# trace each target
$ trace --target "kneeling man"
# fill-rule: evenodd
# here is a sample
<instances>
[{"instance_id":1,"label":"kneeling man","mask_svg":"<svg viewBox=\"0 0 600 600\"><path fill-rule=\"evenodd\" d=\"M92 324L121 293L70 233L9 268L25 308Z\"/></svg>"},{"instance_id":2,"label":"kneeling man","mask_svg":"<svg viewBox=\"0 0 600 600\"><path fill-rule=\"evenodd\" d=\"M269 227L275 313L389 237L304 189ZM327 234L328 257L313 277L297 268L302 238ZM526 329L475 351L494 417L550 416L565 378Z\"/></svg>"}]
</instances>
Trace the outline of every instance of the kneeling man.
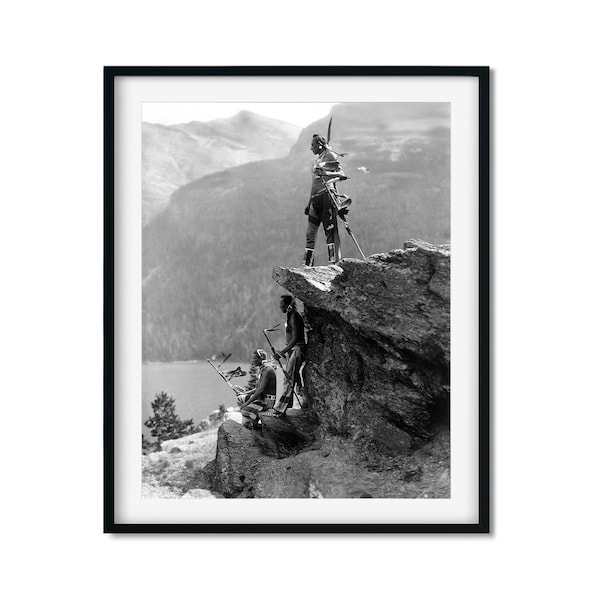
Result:
<instances>
[{"instance_id":1,"label":"kneeling man","mask_svg":"<svg viewBox=\"0 0 600 600\"><path fill-rule=\"evenodd\" d=\"M276 399L276 386L277 384L275 370L267 359L267 355L265 351L261 349L257 349L254 353L252 362L252 366L259 366L258 382L255 389L246 392L238 396L238 404L241 410L242 418L242 425L249 429L255 429L260 428L260 412L272 407Z\"/></svg>"}]
</instances>

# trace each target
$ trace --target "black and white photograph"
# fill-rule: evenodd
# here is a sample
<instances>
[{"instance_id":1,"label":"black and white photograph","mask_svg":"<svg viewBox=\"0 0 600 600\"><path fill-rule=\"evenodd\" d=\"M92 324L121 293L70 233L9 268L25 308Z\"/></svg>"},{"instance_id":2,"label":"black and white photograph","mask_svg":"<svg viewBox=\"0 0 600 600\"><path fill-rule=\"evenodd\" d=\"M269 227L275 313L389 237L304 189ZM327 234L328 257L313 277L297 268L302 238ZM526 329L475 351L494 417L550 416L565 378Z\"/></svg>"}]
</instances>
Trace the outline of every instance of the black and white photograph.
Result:
<instances>
[{"instance_id":1,"label":"black and white photograph","mask_svg":"<svg viewBox=\"0 0 600 600\"><path fill-rule=\"evenodd\" d=\"M450 171L451 103L406 103L264 104L151 104L142 106L143 329L142 346L143 441L142 495L166 498L447 498L451 492L449 417L450 393Z\"/></svg>"},{"instance_id":2,"label":"black and white photograph","mask_svg":"<svg viewBox=\"0 0 600 600\"><path fill-rule=\"evenodd\" d=\"M115 121L125 133L115 138L116 388L107 401L123 437L115 440L115 514L107 516L117 524L220 525L225 514L230 526L303 524L436 526L486 531L487 306L476 260L487 260L487 68L448 71L390 70L382 82L368 69L354 71L342 82L325 76L335 71L314 71L312 89L297 70L273 74L256 68L255 96L274 98L270 103L247 97L247 71L189 72L189 78L161 77L159 82L129 73L130 89L119 90L120 71L107 70L109 85L115 85ZM372 499L385 500L386 511L372 511ZM283 77L288 81L285 102L277 97ZM348 98L352 100L324 102L322 96ZM120 380L134 381L120 391Z\"/></svg>"}]
</instances>

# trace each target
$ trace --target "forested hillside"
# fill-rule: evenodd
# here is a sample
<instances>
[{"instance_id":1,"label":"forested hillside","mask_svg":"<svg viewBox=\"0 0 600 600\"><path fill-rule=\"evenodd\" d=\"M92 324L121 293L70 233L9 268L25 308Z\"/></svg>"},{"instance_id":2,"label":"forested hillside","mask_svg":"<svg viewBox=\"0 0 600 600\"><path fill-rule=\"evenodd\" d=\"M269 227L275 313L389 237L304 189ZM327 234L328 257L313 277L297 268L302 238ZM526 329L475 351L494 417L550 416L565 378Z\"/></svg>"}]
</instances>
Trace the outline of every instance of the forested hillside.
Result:
<instances>
[{"instance_id":1,"label":"forested hillside","mask_svg":"<svg viewBox=\"0 0 600 600\"><path fill-rule=\"evenodd\" d=\"M300 265L303 253L306 218L303 212L310 191L310 169L314 157L308 148L313 132L326 133L328 117L306 128L288 156L280 159L250 163L201 178L175 191L167 209L143 229L143 360L183 360L204 358L219 350L227 350L240 359L249 356L253 348L266 344L261 330L283 320L276 302L282 291L270 278L273 266ZM332 145L336 151L350 153L342 160L350 179L339 187L354 200L348 219L366 255L402 247L403 242L414 237L435 243L450 243L450 126L449 104L398 104L350 104L334 106ZM343 257L359 257L348 235L341 229ZM323 230L319 231L316 264L326 264Z\"/></svg>"}]
</instances>

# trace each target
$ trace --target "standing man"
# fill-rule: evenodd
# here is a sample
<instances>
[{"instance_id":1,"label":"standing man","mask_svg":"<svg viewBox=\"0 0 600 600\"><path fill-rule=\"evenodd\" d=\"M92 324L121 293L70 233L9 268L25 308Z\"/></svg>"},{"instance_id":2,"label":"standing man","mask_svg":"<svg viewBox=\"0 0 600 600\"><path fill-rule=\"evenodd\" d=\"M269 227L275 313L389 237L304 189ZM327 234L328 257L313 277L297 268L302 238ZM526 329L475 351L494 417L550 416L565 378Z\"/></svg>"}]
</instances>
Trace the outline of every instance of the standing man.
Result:
<instances>
[{"instance_id":1,"label":"standing man","mask_svg":"<svg viewBox=\"0 0 600 600\"><path fill-rule=\"evenodd\" d=\"M241 410L242 418L242 425L249 429L256 429L260 428L260 413L272 406L276 398L276 375L274 369L267 360L267 355L265 351L261 349L257 349L253 355L252 366L259 366L258 382L255 389L246 392L238 396L238 404Z\"/></svg>"},{"instance_id":2,"label":"standing man","mask_svg":"<svg viewBox=\"0 0 600 600\"><path fill-rule=\"evenodd\" d=\"M336 208L333 204L325 185L327 181L336 178L346 179L341 165L338 160L338 154L332 151L324 137L314 133L311 143L311 150L317 157L312 168L312 184L309 202L304 212L308 217L308 223L306 233L306 245L304 259L304 266L314 266L314 253L316 238L319 226L322 222L325 233L328 253L328 264L334 264L341 260L341 251L337 220Z\"/></svg>"},{"instance_id":3,"label":"standing man","mask_svg":"<svg viewBox=\"0 0 600 600\"><path fill-rule=\"evenodd\" d=\"M286 322L285 326L286 336L286 346L281 350L275 350L274 358L281 358L287 355L287 361L284 380L284 389L282 394L272 410L265 414L269 416L280 417L284 416L287 409L293 405L294 388L299 381L299 372L304 360L305 344L303 319L296 309L292 295L281 295L279 306L281 311L286 314Z\"/></svg>"}]
</instances>

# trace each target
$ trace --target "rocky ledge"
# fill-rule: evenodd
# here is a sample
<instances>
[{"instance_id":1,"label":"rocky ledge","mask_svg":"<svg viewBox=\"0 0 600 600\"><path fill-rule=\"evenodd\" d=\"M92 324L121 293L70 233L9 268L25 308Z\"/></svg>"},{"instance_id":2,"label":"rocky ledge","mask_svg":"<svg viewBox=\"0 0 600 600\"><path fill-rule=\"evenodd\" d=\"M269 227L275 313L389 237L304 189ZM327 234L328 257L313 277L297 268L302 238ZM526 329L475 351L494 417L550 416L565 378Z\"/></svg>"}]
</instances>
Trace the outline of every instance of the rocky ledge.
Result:
<instances>
[{"instance_id":1,"label":"rocky ledge","mask_svg":"<svg viewBox=\"0 0 600 600\"><path fill-rule=\"evenodd\" d=\"M285 419L264 418L262 430L250 431L229 420L219 428L213 489L227 497L450 497L449 403L450 395L450 248L411 240L402 249L371 256L368 261L345 259L338 266L305 268L277 267L272 274L275 281L303 302L308 333L307 361L304 370L304 408L300 411L289 411Z\"/></svg>"}]
</instances>

